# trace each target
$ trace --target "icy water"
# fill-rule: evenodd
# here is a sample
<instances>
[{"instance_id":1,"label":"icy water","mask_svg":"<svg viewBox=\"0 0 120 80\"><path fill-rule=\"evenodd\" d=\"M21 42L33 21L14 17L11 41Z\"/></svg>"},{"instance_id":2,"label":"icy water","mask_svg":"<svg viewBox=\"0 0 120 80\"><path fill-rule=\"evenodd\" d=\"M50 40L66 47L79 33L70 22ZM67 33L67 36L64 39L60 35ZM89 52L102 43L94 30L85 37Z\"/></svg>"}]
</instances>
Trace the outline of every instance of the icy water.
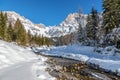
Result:
<instances>
[{"instance_id":1,"label":"icy water","mask_svg":"<svg viewBox=\"0 0 120 80\"><path fill-rule=\"evenodd\" d=\"M50 57L46 56L48 57L47 63L51 66L45 70L48 71L50 75L51 75L57 78L57 80L120 80L120 77L115 75L114 73L108 72L102 71L104 70L96 69L94 68L92 64L92 66L84 63L85 62L82 62L75 60L65 58L57 57Z\"/></svg>"}]
</instances>

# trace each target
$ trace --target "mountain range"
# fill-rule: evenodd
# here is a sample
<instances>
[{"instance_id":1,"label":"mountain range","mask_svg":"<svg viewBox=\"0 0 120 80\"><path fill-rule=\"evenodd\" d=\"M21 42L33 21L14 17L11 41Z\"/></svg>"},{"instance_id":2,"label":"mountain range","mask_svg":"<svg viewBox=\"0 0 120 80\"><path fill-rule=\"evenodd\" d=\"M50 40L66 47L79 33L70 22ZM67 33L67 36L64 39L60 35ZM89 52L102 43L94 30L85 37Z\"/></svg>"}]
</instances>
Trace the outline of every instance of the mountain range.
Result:
<instances>
[{"instance_id":1,"label":"mountain range","mask_svg":"<svg viewBox=\"0 0 120 80\"><path fill-rule=\"evenodd\" d=\"M13 25L16 21L18 18L22 23L23 25L26 30L26 31L30 30L31 34L34 35L37 33L38 35L43 36L41 35L48 37L57 37L72 33L73 32L77 31L78 26L78 24L79 26L78 21L81 20L82 27L85 27L86 23L86 21L87 15L82 14L82 18L80 20L78 16L79 16L78 13L69 14L65 20L58 25L54 26L46 26L43 24L36 24L31 21L23 16L22 16L19 14L13 11L5 11L7 14L8 18L8 22L12 22Z\"/></svg>"}]
</instances>

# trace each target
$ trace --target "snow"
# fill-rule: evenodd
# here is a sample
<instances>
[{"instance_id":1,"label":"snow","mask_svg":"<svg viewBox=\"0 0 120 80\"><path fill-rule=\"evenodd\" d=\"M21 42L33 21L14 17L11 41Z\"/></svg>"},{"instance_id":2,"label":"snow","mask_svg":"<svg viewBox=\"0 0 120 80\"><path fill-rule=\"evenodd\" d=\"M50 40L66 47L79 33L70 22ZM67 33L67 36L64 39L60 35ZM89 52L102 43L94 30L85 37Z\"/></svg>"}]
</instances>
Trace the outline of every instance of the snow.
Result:
<instances>
[{"instance_id":1,"label":"snow","mask_svg":"<svg viewBox=\"0 0 120 80\"><path fill-rule=\"evenodd\" d=\"M38 35L43 36L41 35L48 37L56 37L66 35L71 33L77 31L78 26L78 22L77 17L78 19L78 13L69 14L64 21L59 24L60 25L52 26L48 26L48 27L43 24L39 23L41 24L36 24L31 21L23 16L22 16L19 14L13 11L5 11L3 12L7 12L8 20L8 22L12 22L12 24L16 24L15 23L18 18L22 23L23 24L25 29L26 29L26 31L30 30L31 34L34 35L37 33ZM82 14L83 17L85 17L81 19L82 23L82 27L84 27L86 23L86 21L87 15Z\"/></svg>"},{"instance_id":2,"label":"snow","mask_svg":"<svg viewBox=\"0 0 120 80\"><path fill-rule=\"evenodd\" d=\"M94 47L84 46L79 45L81 44L75 44L73 45L64 46L54 47L50 47L49 49L45 48L41 49L43 48L39 48L39 52L40 50L43 54L48 55L60 56L68 58L71 58L77 60L83 61L87 63L90 63L98 65L99 67L105 69L109 71L116 72L117 72L119 76L120 72L120 54L116 54L116 56L114 52L113 51L115 50L108 51L108 54L103 54L106 52L107 52L105 47L104 51L101 52L103 53L100 53L94 52ZM115 48L111 47L109 47L113 49Z\"/></svg>"},{"instance_id":3,"label":"snow","mask_svg":"<svg viewBox=\"0 0 120 80\"><path fill-rule=\"evenodd\" d=\"M24 27L26 31L30 30L31 34L34 35L37 33L38 35L42 36L43 35L49 37L48 33L47 35L46 32L47 31L44 25L42 24L35 24L33 23L28 19L23 16L22 16L17 13L13 11L5 11L3 12L7 12L8 20L8 22L12 22L12 24L16 24L15 23L18 18L24 26ZM40 28L40 26L41 26L41 27Z\"/></svg>"},{"instance_id":4,"label":"snow","mask_svg":"<svg viewBox=\"0 0 120 80\"><path fill-rule=\"evenodd\" d=\"M13 43L10 43L3 41L0 40L0 69L4 67L7 67L13 64L18 63L22 61L29 61L35 59L36 59L36 57L33 52L29 51L31 50L27 50L24 48L20 47Z\"/></svg>"},{"instance_id":5,"label":"snow","mask_svg":"<svg viewBox=\"0 0 120 80\"><path fill-rule=\"evenodd\" d=\"M0 80L2 79L3 80L52 80L56 79L49 75L50 74L46 71L44 70L48 67L50 66L45 63L45 62L47 59L47 58L40 56L39 57L34 54L31 50L31 49L27 47L28 48L25 48L21 47L14 43L10 43L0 40ZM46 48L46 46L43 47Z\"/></svg>"},{"instance_id":6,"label":"snow","mask_svg":"<svg viewBox=\"0 0 120 80\"><path fill-rule=\"evenodd\" d=\"M102 80L105 80L103 78L94 73L92 73L92 75Z\"/></svg>"},{"instance_id":7,"label":"snow","mask_svg":"<svg viewBox=\"0 0 120 80\"><path fill-rule=\"evenodd\" d=\"M0 70L0 80L38 80L37 77L36 78L34 74L33 76L33 72L31 68L31 66L37 61L32 61L28 62L23 62L12 65L8 67L4 68Z\"/></svg>"},{"instance_id":8,"label":"snow","mask_svg":"<svg viewBox=\"0 0 120 80\"><path fill-rule=\"evenodd\" d=\"M49 75L50 74L46 71L44 70L50 66L46 63L44 62L48 59L42 56L39 56L39 59L40 61L33 65L34 74L38 76L36 77L40 80L55 80L55 78Z\"/></svg>"},{"instance_id":9,"label":"snow","mask_svg":"<svg viewBox=\"0 0 120 80\"><path fill-rule=\"evenodd\" d=\"M116 69L120 69L120 60L114 61L116 60L112 60L100 59L91 58L89 61L90 62L96 64L100 65L98 66L104 69L109 70L115 72L118 70Z\"/></svg>"}]
</instances>

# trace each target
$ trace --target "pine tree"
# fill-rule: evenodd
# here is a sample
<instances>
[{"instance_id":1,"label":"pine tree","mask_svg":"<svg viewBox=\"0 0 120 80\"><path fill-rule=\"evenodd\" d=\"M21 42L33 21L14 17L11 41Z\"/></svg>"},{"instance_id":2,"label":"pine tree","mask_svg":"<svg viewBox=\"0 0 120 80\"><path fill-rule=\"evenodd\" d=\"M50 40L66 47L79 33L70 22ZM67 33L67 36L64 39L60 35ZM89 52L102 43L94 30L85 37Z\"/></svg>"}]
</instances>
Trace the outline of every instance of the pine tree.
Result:
<instances>
[{"instance_id":1,"label":"pine tree","mask_svg":"<svg viewBox=\"0 0 120 80\"><path fill-rule=\"evenodd\" d=\"M14 29L15 29L14 32L14 36L16 42L17 40L17 43L22 45L26 45L26 32L23 25L22 24L18 18L17 21L16 21Z\"/></svg>"},{"instance_id":2,"label":"pine tree","mask_svg":"<svg viewBox=\"0 0 120 80\"><path fill-rule=\"evenodd\" d=\"M33 38L33 41L36 45L38 41L37 42L38 38L38 34L36 33Z\"/></svg>"},{"instance_id":3,"label":"pine tree","mask_svg":"<svg viewBox=\"0 0 120 80\"><path fill-rule=\"evenodd\" d=\"M93 8L95 7L92 7L92 10L90 15L88 15L87 20L86 29L86 33L88 40L92 41L93 45L95 46L97 41L95 40L98 40L97 32L99 21L99 17L97 12L98 11Z\"/></svg>"},{"instance_id":4,"label":"pine tree","mask_svg":"<svg viewBox=\"0 0 120 80\"><path fill-rule=\"evenodd\" d=\"M21 28L20 26L18 33L17 34L17 40L21 43L19 44L26 45L26 32L23 26L21 24Z\"/></svg>"},{"instance_id":5,"label":"pine tree","mask_svg":"<svg viewBox=\"0 0 120 80\"><path fill-rule=\"evenodd\" d=\"M14 31L12 27L12 24L10 22L9 25L6 31L6 40L8 41L12 41L13 39L13 35Z\"/></svg>"},{"instance_id":6,"label":"pine tree","mask_svg":"<svg viewBox=\"0 0 120 80\"><path fill-rule=\"evenodd\" d=\"M91 15L88 15L87 17L87 21L86 28L87 38L91 39L92 36L91 31Z\"/></svg>"},{"instance_id":7,"label":"pine tree","mask_svg":"<svg viewBox=\"0 0 120 80\"><path fill-rule=\"evenodd\" d=\"M91 21L92 23L91 28L92 26L92 32L91 30L93 37L92 39L94 40L97 40L97 35L96 35L99 22L98 21L99 17L98 16L97 10L93 9L95 8L93 6L91 14L92 21Z\"/></svg>"},{"instance_id":8,"label":"pine tree","mask_svg":"<svg viewBox=\"0 0 120 80\"><path fill-rule=\"evenodd\" d=\"M115 18L115 25L117 28L120 27L120 0L114 0L114 1L113 5L115 10L113 11Z\"/></svg>"},{"instance_id":9,"label":"pine tree","mask_svg":"<svg viewBox=\"0 0 120 80\"><path fill-rule=\"evenodd\" d=\"M17 38L18 32L19 29L21 24L19 19L18 18L14 25L14 29L13 40L14 41L16 42Z\"/></svg>"},{"instance_id":10,"label":"pine tree","mask_svg":"<svg viewBox=\"0 0 120 80\"><path fill-rule=\"evenodd\" d=\"M116 37L118 35L113 35L114 39L115 37L114 41L112 39L112 42L109 36L109 32L110 34L114 28L116 28L120 27L120 0L104 0L103 3L103 10L104 8L103 15L103 24L105 31L105 36L106 34L105 39L105 44L108 45L120 45L116 43L120 42L119 41Z\"/></svg>"},{"instance_id":11,"label":"pine tree","mask_svg":"<svg viewBox=\"0 0 120 80\"><path fill-rule=\"evenodd\" d=\"M0 38L3 39L5 38L5 33L7 20L7 14L5 12L5 14L2 12L0 12Z\"/></svg>"},{"instance_id":12,"label":"pine tree","mask_svg":"<svg viewBox=\"0 0 120 80\"><path fill-rule=\"evenodd\" d=\"M104 8L103 15L103 25L106 31L106 35L107 34L111 32L113 28L118 27L120 26L120 0L104 0L103 3L103 10Z\"/></svg>"},{"instance_id":13,"label":"pine tree","mask_svg":"<svg viewBox=\"0 0 120 80\"><path fill-rule=\"evenodd\" d=\"M32 40L32 36L30 30L28 30L28 32L26 34L26 43L29 45L31 45Z\"/></svg>"},{"instance_id":14,"label":"pine tree","mask_svg":"<svg viewBox=\"0 0 120 80\"><path fill-rule=\"evenodd\" d=\"M117 9L118 13L117 18L118 16L118 22L117 22L119 26L117 27L120 27L120 0L118 0L118 5Z\"/></svg>"},{"instance_id":15,"label":"pine tree","mask_svg":"<svg viewBox=\"0 0 120 80\"><path fill-rule=\"evenodd\" d=\"M85 16L82 16L82 10L83 9L79 8L78 13L78 27L77 36L78 34L77 38L79 42L80 42L84 41L83 30L81 23L82 25L83 23L83 17Z\"/></svg>"},{"instance_id":16,"label":"pine tree","mask_svg":"<svg viewBox=\"0 0 120 80\"><path fill-rule=\"evenodd\" d=\"M83 29L81 25L82 24L79 24L78 31L78 41L81 42L83 41Z\"/></svg>"},{"instance_id":17,"label":"pine tree","mask_svg":"<svg viewBox=\"0 0 120 80\"><path fill-rule=\"evenodd\" d=\"M45 45L45 38L42 34L41 41L42 44L40 45Z\"/></svg>"}]
</instances>

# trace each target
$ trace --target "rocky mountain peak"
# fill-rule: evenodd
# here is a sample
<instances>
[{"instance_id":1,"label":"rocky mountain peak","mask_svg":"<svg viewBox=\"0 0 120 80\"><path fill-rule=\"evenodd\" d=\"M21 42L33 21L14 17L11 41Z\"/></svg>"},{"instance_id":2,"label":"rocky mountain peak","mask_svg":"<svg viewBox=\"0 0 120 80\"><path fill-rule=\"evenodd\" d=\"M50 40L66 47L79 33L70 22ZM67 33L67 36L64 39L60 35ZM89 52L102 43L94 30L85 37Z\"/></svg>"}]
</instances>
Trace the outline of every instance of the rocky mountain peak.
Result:
<instances>
[{"instance_id":1,"label":"rocky mountain peak","mask_svg":"<svg viewBox=\"0 0 120 80\"><path fill-rule=\"evenodd\" d=\"M19 18L19 19L22 23L24 26L26 30L26 31L30 30L32 35L36 34L37 33L39 35L43 35L47 37L56 37L64 35L69 34L72 32L76 31L78 27L78 13L69 14L65 20L61 23L59 24L61 25L55 26L46 27L44 24L36 24L31 21L28 19L27 19L23 16L22 16L19 14L13 11L4 11L7 12L8 17L8 21L11 22L12 22L13 25L18 18ZM83 18L83 21L86 21L86 18ZM82 16L87 16L85 15L84 15Z\"/></svg>"}]
</instances>

